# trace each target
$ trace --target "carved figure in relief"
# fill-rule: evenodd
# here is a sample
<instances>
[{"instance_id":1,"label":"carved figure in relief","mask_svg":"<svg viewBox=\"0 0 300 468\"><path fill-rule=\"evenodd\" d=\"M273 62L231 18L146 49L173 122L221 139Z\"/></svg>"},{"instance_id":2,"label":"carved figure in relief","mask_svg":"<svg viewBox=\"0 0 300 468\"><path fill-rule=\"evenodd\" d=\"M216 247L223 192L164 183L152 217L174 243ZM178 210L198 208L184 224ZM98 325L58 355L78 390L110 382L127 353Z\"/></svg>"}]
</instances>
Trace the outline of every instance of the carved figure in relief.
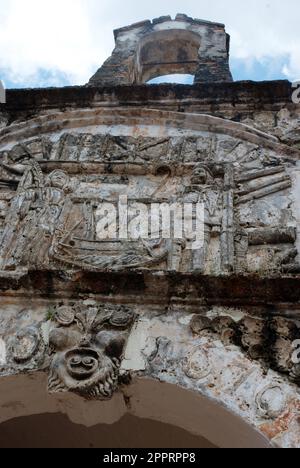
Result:
<instances>
[{"instance_id":1,"label":"carved figure in relief","mask_svg":"<svg viewBox=\"0 0 300 468\"><path fill-rule=\"evenodd\" d=\"M38 163L30 159L25 166L24 173L19 185L16 196L13 198L11 206L6 222L6 227L2 236L0 263L2 269L14 269L19 266L28 266L47 265L49 262L54 235L59 223L59 219L66 200L66 194L68 190L69 177L65 172L58 170L52 172L45 181L44 177Z\"/></svg>"},{"instance_id":2,"label":"carved figure in relief","mask_svg":"<svg viewBox=\"0 0 300 468\"><path fill-rule=\"evenodd\" d=\"M26 248L22 257L22 264L46 265L50 263L51 249L53 243L55 232L59 225L59 221L62 210L66 201L66 195L68 192L69 177L64 171L56 170L49 175L46 181L45 186L41 192L40 208L36 211L34 221L29 228Z\"/></svg>"},{"instance_id":3,"label":"carved figure in relief","mask_svg":"<svg viewBox=\"0 0 300 468\"><path fill-rule=\"evenodd\" d=\"M17 192L11 203L10 209L6 219L5 228L1 240L0 267L3 269L14 269L21 261L20 252L24 252L26 247L26 233L35 215L35 211L39 209L41 201L41 195L44 181L42 172L38 164L33 160L29 158L23 161L20 170L23 174L19 184Z\"/></svg>"},{"instance_id":4,"label":"carved figure in relief","mask_svg":"<svg viewBox=\"0 0 300 468\"><path fill-rule=\"evenodd\" d=\"M184 203L204 203L204 231L203 246L202 248L193 250L192 269L197 272L204 273L210 241L212 236L221 234L222 216L222 212L220 204L221 198L221 190L208 167L201 164L195 166L191 180L191 187L186 188L184 196Z\"/></svg>"}]
</instances>

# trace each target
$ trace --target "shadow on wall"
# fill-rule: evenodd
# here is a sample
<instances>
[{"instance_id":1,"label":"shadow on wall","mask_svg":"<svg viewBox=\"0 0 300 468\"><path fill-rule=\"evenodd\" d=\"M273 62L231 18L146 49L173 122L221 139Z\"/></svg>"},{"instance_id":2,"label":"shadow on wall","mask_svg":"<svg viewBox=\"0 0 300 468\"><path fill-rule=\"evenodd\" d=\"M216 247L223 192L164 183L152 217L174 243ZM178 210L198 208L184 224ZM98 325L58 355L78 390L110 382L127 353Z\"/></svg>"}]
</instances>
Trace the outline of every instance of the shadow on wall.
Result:
<instances>
[{"instance_id":1,"label":"shadow on wall","mask_svg":"<svg viewBox=\"0 0 300 468\"><path fill-rule=\"evenodd\" d=\"M170 425L130 416L126 416L114 425L100 425L90 428L73 424L66 416L59 414L45 414L14 419L2 424L0 428L0 448L216 448L205 439L194 436L183 430Z\"/></svg>"}]
</instances>

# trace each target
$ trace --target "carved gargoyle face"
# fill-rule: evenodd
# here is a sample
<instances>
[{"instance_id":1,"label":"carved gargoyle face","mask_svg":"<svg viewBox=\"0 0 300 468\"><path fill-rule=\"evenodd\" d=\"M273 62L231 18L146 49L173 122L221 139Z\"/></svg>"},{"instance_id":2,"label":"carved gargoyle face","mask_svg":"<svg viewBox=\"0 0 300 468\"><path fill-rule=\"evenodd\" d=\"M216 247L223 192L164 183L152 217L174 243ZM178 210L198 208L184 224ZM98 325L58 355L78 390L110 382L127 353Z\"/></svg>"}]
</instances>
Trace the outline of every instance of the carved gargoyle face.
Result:
<instances>
[{"instance_id":1,"label":"carved gargoyle face","mask_svg":"<svg viewBox=\"0 0 300 468\"><path fill-rule=\"evenodd\" d=\"M50 392L60 392L71 391L79 394L88 399L107 399L111 398L118 385L120 364L129 332L134 320L134 313L126 307L94 306L83 306L69 307L64 306L56 309L55 318L57 326L50 334L50 349L53 356L48 384Z\"/></svg>"}]
</instances>

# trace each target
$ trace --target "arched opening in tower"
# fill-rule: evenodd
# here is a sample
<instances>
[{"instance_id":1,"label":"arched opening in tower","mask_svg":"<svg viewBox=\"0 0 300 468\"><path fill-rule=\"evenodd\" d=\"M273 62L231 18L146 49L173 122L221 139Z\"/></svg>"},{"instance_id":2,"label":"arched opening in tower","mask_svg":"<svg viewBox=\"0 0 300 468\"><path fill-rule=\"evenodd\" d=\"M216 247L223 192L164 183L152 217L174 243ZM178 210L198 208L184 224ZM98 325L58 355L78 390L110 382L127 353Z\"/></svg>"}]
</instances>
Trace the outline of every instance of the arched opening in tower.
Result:
<instances>
[{"instance_id":1,"label":"arched opening in tower","mask_svg":"<svg viewBox=\"0 0 300 468\"><path fill-rule=\"evenodd\" d=\"M170 75L165 75L159 76L148 81L147 84L153 85L154 84L176 84L193 85L194 83L195 76L190 74L168 74Z\"/></svg>"},{"instance_id":2,"label":"arched opening in tower","mask_svg":"<svg viewBox=\"0 0 300 468\"><path fill-rule=\"evenodd\" d=\"M160 77L171 76L172 83L175 76L181 75L184 81L189 77L189 84L192 84L191 79L196 73L197 69L200 44L200 36L193 32L185 30L176 29L168 30L151 33L142 40L137 53L136 62L137 83L146 83L156 78ZM179 83L178 77L175 82Z\"/></svg>"}]
</instances>

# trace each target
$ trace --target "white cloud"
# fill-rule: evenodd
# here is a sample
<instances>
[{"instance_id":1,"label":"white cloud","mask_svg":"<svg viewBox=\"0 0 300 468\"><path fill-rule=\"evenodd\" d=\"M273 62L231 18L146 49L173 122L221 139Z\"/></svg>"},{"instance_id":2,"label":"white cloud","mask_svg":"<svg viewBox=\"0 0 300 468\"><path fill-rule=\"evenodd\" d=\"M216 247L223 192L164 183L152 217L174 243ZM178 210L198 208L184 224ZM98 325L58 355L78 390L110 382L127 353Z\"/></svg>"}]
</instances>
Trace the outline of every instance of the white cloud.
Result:
<instances>
[{"instance_id":1,"label":"white cloud","mask_svg":"<svg viewBox=\"0 0 300 468\"><path fill-rule=\"evenodd\" d=\"M72 82L84 82L89 75L97 65L96 54L96 46L93 42L93 32L94 26L85 0L0 0L1 9L0 30L0 43L1 47L0 60L0 68L7 69L14 80L23 81L30 80L33 74L37 73L38 69L47 69L65 73Z\"/></svg>"},{"instance_id":2,"label":"white cloud","mask_svg":"<svg viewBox=\"0 0 300 468\"><path fill-rule=\"evenodd\" d=\"M284 71L289 79L300 78L300 34L299 30L300 4L298 0L250 0L246 3L239 0L217 0L210 2L203 0L171 0L145 2L138 0L0 0L0 69L4 70L9 78L15 82L29 85L41 69L52 70L54 74L53 80L55 85L56 75L63 72L71 84L84 84L110 54L114 45L112 30L145 19L150 19L162 15L170 14L174 17L179 12L185 13L191 16L225 23L232 37L231 46L232 58L263 61L265 57L275 59L283 56L287 56L287 62L284 66Z\"/></svg>"}]
</instances>

